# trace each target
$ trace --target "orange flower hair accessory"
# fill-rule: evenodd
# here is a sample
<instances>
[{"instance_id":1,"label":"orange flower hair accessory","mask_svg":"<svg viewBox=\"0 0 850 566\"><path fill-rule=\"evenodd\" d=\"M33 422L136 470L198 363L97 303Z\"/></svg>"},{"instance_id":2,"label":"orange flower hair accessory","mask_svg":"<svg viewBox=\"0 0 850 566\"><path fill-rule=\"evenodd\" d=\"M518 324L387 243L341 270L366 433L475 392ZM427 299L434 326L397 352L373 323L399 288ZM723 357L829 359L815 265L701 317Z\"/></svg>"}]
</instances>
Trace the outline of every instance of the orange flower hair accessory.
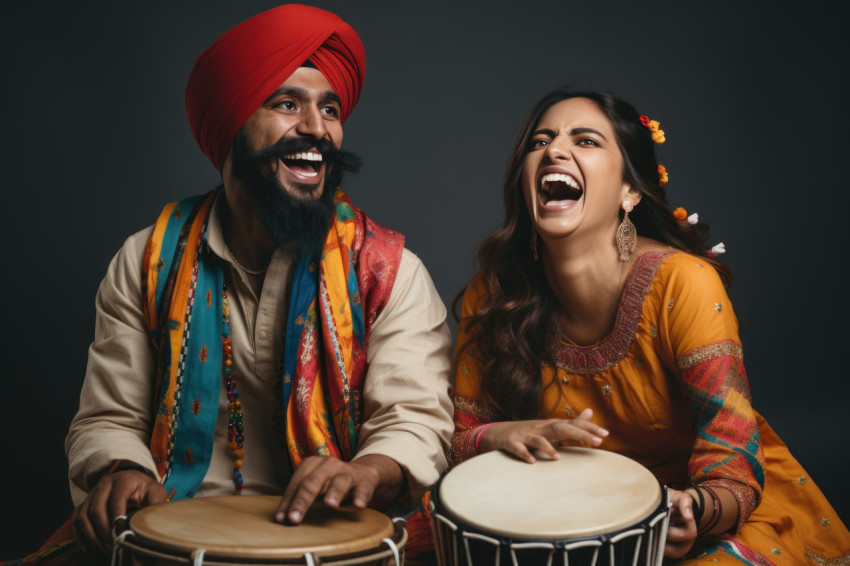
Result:
<instances>
[{"instance_id":1,"label":"orange flower hair accessory","mask_svg":"<svg viewBox=\"0 0 850 566\"><path fill-rule=\"evenodd\" d=\"M679 220L686 220L688 216L687 211L682 207L677 207L673 212L674 217Z\"/></svg>"},{"instance_id":2,"label":"orange flower hair accessory","mask_svg":"<svg viewBox=\"0 0 850 566\"><path fill-rule=\"evenodd\" d=\"M659 179L659 186L662 187L668 182L669 178L668 174L665 167L659 163L658 167Z\"/></svg>"},{"instance_id":3,"label":"orange flower hair accessory","mask_svg":"<svg viewBox=\"0 0 850 566\"><path fill-rule=\"evenodd\" d=\"M645 115L641 115L639 118L641 123L646 127L650 129L652 138L655 143L660 144L664 143L666 139L664 131L660 129L660 122L651 119Z\"/></svg>"}]
</instances>

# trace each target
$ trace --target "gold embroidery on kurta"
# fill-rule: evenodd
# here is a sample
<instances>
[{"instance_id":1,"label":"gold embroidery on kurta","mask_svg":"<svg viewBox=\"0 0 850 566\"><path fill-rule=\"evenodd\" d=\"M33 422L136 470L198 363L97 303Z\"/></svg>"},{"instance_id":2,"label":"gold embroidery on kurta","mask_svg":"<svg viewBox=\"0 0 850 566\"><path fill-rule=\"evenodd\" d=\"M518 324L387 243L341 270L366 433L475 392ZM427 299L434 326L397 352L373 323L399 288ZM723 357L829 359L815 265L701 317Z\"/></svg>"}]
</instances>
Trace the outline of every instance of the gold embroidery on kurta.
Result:
<instances>
[{"instance_id":1,"label":"gold embroidery on kurta","mask_svg":"<svg viewBox=\"0 0 850 566\"><path fill-rule=\"evenodd\" d=\"M714 310L718 312L722 312L722 305L719 303L714 302Z\"/></svg>"},{"instance_id":2,"label":"gold embroidery on kurta","mask_svg":"<svg viewBox=\"0 0 850 566\"><path fill-rule=\"evenodd\" d=\"M601 390L604 395L609 396L612 394L612 389L611 385L607 384L605 384L601 386Z\"/></svg>"},{"instance_id":3,"label":"gold embroidery on kurta","mask_svg":"<svg viewBox=\"0 0 850 566\"><path fill-rule=\"evenodd\" d=\"M667 305L667 309L669 312L673 308L675 301L672 297L668 302Z\"/></svg>"},{"instance_id":4,"label":"gold embroidery on kurta","mask_svg":"<svg viewBox=\"0 0 850 566\"><path fill-rule=\"evenodd\" d=\"M838 556L831 558L826 558L806 548L805 555L811 562L820 566L850 566L850 553L844 553Z\"/></svg>"},{"instance_id":5,"label":"gold embroidery on kurta","mask_svg":"<svg viewBox=\"0 0 850 566\"><path fill-rule=\"evenodd\" d=\"M730 340L723 340L693 349L687 352L677 360L677 364L680 371L686 370L706 361L727 356L732 356L743 361L743 352L741 346L737 343Z\"/></svg>"},{"instance_id":6,"label":"gold embroidery on kurta","mask_svg":"<svg viewBox=\"0 0 850 566\"><path fill-rule=\"evenodd\" d=\"M458 411L469 415L479 421L486 422L490 422L496 419L496 414L483 403L477 400L457 394L454 397L454 405Z\"/></svg>"},{"instance_id":7,"label":"gold embroidery on kurta","mask_svg":"<svg viewBox=\"0 0 850 566\"><path fill-rule=\"evenodd\" d=\"M651 337L654 338L657 336L657 328L652 324L650 324L649 332Z\"/></svg>"},{"instance_id":8,"label":"gold embroidery on kurta","mask_svg":"<svg viewBox=\"0 0 850 566\"><path fill-rule=\"evenodd\" d=\"M797 483L802 486L805 485L808 481L808 479L804 476L799 476L797 479Z\"/></svg>"}]
</instances>

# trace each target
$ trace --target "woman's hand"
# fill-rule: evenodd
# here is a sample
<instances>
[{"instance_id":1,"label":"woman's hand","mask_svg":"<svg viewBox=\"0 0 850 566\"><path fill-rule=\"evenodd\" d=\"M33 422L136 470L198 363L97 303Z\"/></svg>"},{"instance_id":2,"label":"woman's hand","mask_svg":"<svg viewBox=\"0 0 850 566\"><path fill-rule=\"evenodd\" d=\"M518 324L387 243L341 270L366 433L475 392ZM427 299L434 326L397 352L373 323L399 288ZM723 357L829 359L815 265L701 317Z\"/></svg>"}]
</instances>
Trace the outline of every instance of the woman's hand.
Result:
<instances>
[{"instance_id":1,"label":"woman's hand","mask_svg":"<svg viewBox=\"0 0 850 566\"><path fill-rule=\"evenodd\" d=\"M557 419L514 421L501 422L491 426L482 436L479 447L480 453L501 449L511 453L530 463L537 461L530 450L536 448L553 459L559 459L557 448L563 440L569 440L583 442L592 446L599 446L603 440L608 435L608 431L590 422L592 415L592 409L585 409L578 417L571 419Z\"/></svg>"},{"instance_id":2,"label":"woman's hand","mask_svg":"<svg viewBox=\"0 0 850 566\"><path fill-rule=\"evenodd\" d=\"M668 489L668 493L672 504L671 514L665 547L664 556L670 558L681 558L691 549L697 537L698 530L693 509L696 495L691 489L684 491Z\"/></svg>"}]
</instances>

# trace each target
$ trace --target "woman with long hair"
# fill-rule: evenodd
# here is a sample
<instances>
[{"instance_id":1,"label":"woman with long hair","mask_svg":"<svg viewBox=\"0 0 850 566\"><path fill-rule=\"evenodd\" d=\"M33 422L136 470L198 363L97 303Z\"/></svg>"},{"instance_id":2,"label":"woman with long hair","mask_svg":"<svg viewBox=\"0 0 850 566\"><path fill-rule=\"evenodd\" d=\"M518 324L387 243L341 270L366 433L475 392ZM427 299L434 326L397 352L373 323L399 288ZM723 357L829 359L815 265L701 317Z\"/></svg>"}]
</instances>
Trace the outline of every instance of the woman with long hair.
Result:
<instances>
[{"instance_id":1,"label":"woman with long hair","mask_svg":"<svg viewBox=\"0 0 850 566\"><path fill-rule=\"evenodd\" d=\"M502 449L534 464L535 452L556 459L558 445L584 445L617 452L641 463L667 485L673 506L665 553L670 558L738 564L805 563L850 564L850 534L828 502L761 416L752 409L735 314L726 292L732 274L707 246L707 225L673 210L665 195L666 171L656 162L655 143L664 141L664 131L626 102L605 93L557 90L542 98L530 112L517 138L504 187L505 218L502 227L484 241L479 252L480 271L463 292L456 355L454 465L479 453Z\"/></svg>"}]
</instances>

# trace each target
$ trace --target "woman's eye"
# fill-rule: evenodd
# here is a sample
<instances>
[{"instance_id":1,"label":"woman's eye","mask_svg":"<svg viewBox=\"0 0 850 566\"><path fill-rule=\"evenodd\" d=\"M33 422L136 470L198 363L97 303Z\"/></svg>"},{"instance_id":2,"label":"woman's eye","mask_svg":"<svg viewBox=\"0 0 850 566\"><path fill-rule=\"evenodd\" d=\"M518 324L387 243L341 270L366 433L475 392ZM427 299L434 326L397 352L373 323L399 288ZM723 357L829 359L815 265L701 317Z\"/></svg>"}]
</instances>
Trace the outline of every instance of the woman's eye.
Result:
<instances>
[{"instance_id":1,"label":"woman's eye","mask_svg":"<svg viewBox=\"0 0 850 566\"><path fill-rule=\"evenodd\" d=\"M530 148L534 149L539 148L545 147L549 145L549 141L545 139L533 139L530 144Z\"/></svg>"},{"instance_id":2,"label":"woman's eye","mask_svg":"<svg viewBox=\"0 0 850 566\"><path fill-rule=\"evenodd\" d=\"M583 138L583 139L578 140L577 145L582 146L599 146L599 144L595 139L589 138Z\"/></svg>"}]
</instances>

